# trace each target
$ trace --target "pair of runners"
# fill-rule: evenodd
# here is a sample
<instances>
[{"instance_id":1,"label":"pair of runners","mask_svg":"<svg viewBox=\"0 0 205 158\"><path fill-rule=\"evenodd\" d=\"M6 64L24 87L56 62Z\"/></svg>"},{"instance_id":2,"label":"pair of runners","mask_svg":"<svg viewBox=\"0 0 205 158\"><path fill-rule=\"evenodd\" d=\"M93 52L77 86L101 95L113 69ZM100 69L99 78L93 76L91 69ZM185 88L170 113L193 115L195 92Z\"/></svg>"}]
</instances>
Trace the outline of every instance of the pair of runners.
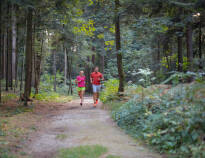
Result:
<instances>
[{"instance_id":1,"label":"pair of runners","mask_svg":"<svg viewBox=\"0 0 205 158\"><path fill-rule=\"evenodd\" d=\"M101 80L104 80L104 78L102 74L102 73L99 72L99 68L97 67L95 67L94 72L91 73L90 78L90 82L92 83L93 93L94 106L95 108L98 103L99 95L99 93L101 89ZM78 94L81 100L80 104L81 106L83 105L85 89L85 85L86 77L84 76L84 72L82 71L80 71L80 75L76 77L76 82L78 86Z\"/></svg>"}]
</instances>

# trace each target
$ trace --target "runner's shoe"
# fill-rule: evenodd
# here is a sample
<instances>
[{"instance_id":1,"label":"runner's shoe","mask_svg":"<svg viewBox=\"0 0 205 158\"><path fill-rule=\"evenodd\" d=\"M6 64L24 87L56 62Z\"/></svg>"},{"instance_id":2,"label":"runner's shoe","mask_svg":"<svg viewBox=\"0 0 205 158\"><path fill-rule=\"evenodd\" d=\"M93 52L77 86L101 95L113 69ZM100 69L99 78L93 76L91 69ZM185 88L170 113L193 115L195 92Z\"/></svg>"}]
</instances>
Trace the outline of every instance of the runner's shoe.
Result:
<instances>
[{"instance_id":1,"label":"runner's shoe","mask_svg":"<svg viewBox=\"0 0 205 158\"><path fill-rule=\"evenodd\" d=\"M95 102L93 106L95 109L97 105Z\"/></svg>"}]
</instances>

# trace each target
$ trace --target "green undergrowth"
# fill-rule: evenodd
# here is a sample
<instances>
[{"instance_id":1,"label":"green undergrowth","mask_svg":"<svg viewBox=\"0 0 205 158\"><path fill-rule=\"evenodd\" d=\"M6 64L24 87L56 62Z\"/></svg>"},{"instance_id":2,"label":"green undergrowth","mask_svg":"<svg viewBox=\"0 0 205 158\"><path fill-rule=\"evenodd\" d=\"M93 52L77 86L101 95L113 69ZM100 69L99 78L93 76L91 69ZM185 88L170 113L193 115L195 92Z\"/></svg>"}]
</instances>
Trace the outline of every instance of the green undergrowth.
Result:
<instances>
[{"instance_id":1,"label":"green undergrowth","mask_svg":"<svg viewBox=\"0 0 205 158\"><path fill-rule=\"evenodd\" d=\"M18 95L13 93L7 93L3 92L2 95L2 103L4 103L14 99L17 99L18 97Z\"/></svg>"},{"instance_id":2,"label":"green undergrowth","mask_svg":"<svg viewBox=\"0 0 205 158\"><path fill-rule=\"evenodd\" d=\"M111 79L104 83L105 89L101 92L100 99L102 102L106 102L110 101L115 100L119 97L117 96L118 88L119 81L115 79Z\"/></svg>"},{"instance_id":3,"label":"green undergrowth","mask_svg":"<svg viewBox=\"0 0 205 158\"><path fill-rule=\"evenodd\" d=\"M52 92L41 92L41 93L34 95L35 94L31 94L31 97L37 99L35 100L44 101L59 102L67 102L71 101L73 97L71 96L62 95L58 93Z\"/></svg>"},{"instance_id":4,"label":"green undergrowth","mask_svg":"<svg viewBox=\"0 0 205 158\"><path fill-rule=\"evenodd\" d=\"M72 147L74 148L65 149L61 149L58 153L56 157L57 158L98 158L102 155L107 152L107 148L104 147L99 145L94 145L90 146L86 145L87 146Z\"/></svg>"},{"instance_id":5,"label":"green undergrowth","mask_svg":"<svg viewBox=\"0 0 205 158\"><path fill-rule=\"evenodd\" d=\"M205 122L204 124L205 116L205 83L200 81L190 84L180 84L173 87L169 87L165 85L151 86L147 88L144 88L134 85L127 89L126 88L125 97L130 96L129 100L125 102L113 99L106 100L106 105L109 105L114 119L120 127L124 129L127 133L138 139L142 140L151 146L159 152L168 154L172 158L176 157L179 158L201 158L205 157Z\"/></svg>"},{"instance_id":6,"label":"green undergrowth","mask_svg":"<svg viewBox=\"0 0 205 158\"><path fill-rule=\"evenodd\" d=\"M0 145L0 158L16 158L14 155L10 154L12 152L9 150L1 147L1 143Z\"/></svg>"},{"instance_id":7,"label":"green undergrowth","mask_svg":"<svg viewBox=\"0 0 205 158\"><path fill-rule=\"evenodd\" d=\"M26 112L32 112L33 110L33 106L26 106L28 107L21 105L17 106L13 106L3 107L1 108L0 106L0 117L11 117L18 114Z\"/></svg>"}]
</instances>

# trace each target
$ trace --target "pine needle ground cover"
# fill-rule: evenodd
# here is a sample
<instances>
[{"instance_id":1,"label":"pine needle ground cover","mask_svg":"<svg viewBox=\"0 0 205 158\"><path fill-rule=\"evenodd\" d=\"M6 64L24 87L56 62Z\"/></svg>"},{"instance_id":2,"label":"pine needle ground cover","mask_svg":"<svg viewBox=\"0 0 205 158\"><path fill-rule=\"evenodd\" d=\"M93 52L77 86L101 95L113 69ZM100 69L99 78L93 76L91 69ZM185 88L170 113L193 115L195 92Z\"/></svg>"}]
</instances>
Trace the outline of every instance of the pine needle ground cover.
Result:
<instances>
[{"instance_id":1,"label":"pine needle ground cover","mask_svg":"<svg viewBox=\"0 0 205 158\"><path fill-rule=\"evenodd\" d=\"M201 158L205 157L205 105L205 84L203 83L181 84L172 88L166 88L169 86L159 85L157 87L152 86L143 89L136 86L132 89L132 98L125 103L121 102L116 102L112 101L111 105L115 106L117 104L117 108L111 108L114 119L121 128L134 137L142 140L160 152L165 153L172 156L169 157L176 157L185 158L189 157L196 158ZM131 92L128 92L131 88L125 92L125 96ZM136 89L134 96L133 94L133 90Z\"/></svg>"}]
</instances>

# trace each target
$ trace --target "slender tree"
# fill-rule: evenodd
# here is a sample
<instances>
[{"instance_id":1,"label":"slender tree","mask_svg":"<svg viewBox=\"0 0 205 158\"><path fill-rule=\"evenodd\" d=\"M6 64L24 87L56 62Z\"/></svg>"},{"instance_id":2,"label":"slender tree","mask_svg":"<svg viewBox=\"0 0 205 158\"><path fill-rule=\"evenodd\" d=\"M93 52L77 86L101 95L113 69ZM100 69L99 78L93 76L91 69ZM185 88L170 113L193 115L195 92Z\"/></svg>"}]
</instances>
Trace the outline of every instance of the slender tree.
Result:
<instances>
[{"instance_id":1,"label":"slender tree","mask_svg":"<svg viewBox=\"0 0 205 158\"><path fill-rule=\"evenodd\" d=\"M120 92L124 92L124 77L123 66L122 59L121 44L120 29L120 21L119 10L120 4L119 0L115 0L115 34L116 46L117 60L117 64L119 79L119 87L118 91Z\"/></svg>"},{"instance_id":2,"label":"slender tree","mask_svg":"<svg viewBox=\"0 0 205 158\"><path fill-rule=\"evenodd\" d=\"M0 104L2 99L1 98L2 93L1 95L2 91L1 93L2 90L1 85L2 76L3 78L2 71L2 56L3 52L2 43L3 40L2 31L3 33L2 28L2 23L0 23ZM0 21L2 21L2 1L0 1Z\"/></svg>"},{"instance_id":3,"label":"slender tree","mask_svg":"<svg viewBox=\"0 0 205 158\"><path fill-rule=\"evenodd\" d=\"M191 24L187 24L186 29L186 35L187 49L187 57L189 65L189 69L192 70L193 70L193 45L192 36L193 32L192 29L192 25Z\"/></svg>"},{"instance_id":4,"label":"slender tree","mask_svg":"<svg viewBox=\"0 0 205 158\"><path fill-rule=\"evenodd\" d=\"M64 83L66 86L67 80L67 48L64 48Z\"/></svg>"},{"instance_id":5,"label":"slender tree","mask_svg":"<svg viewBox=\"0 0 205 158\"><path fill-rule=\"evenodd\" d=\"M26 47L26 51L25 68L25 82L24 97L25 105L27 105L27 103L29 100L30 95L31 91L31 86L32 70L32 11L33 13L32 8L29 7L28 9L27 18L27 30Z\"/></svg>"},{"instance_id":6,"label":"slender tree","mask_svg":"<svg viewBox=\"0 0 205 158\"><path fill-rule=\"evenodd\" d=\"M11 76L12 80L15 79L17 74L16 73L16 42L17 38L16 23L16 7L13 3L12 6L11 10L12 8L12 14L11 12L12 16L11 22L12 24L12 75L11 73L12 77Z\"/></svg>"},{"instance_id":7,"label":"slender tree","mask_svg":"<svg viewBox=\"0 0 205 158\"><path fill-rule=\"evenodd\" d=\"M53 53L53 70L54 80L53 87L54 85L54 90L56 93L56 50L54 50Z\"/></svg>"},{"instance_id":8,"label":"slender tree","mask_svg":"<svg viewBox=\"0 0 205 158\"><path fill-rule=\"evenodd\" d=\"M183 70L183 48L182 45L183 47L182 42L182 36L180 35L179 34L177 38L178 44L178 71L182 72Z\"/></svg>"}]
</instances>

